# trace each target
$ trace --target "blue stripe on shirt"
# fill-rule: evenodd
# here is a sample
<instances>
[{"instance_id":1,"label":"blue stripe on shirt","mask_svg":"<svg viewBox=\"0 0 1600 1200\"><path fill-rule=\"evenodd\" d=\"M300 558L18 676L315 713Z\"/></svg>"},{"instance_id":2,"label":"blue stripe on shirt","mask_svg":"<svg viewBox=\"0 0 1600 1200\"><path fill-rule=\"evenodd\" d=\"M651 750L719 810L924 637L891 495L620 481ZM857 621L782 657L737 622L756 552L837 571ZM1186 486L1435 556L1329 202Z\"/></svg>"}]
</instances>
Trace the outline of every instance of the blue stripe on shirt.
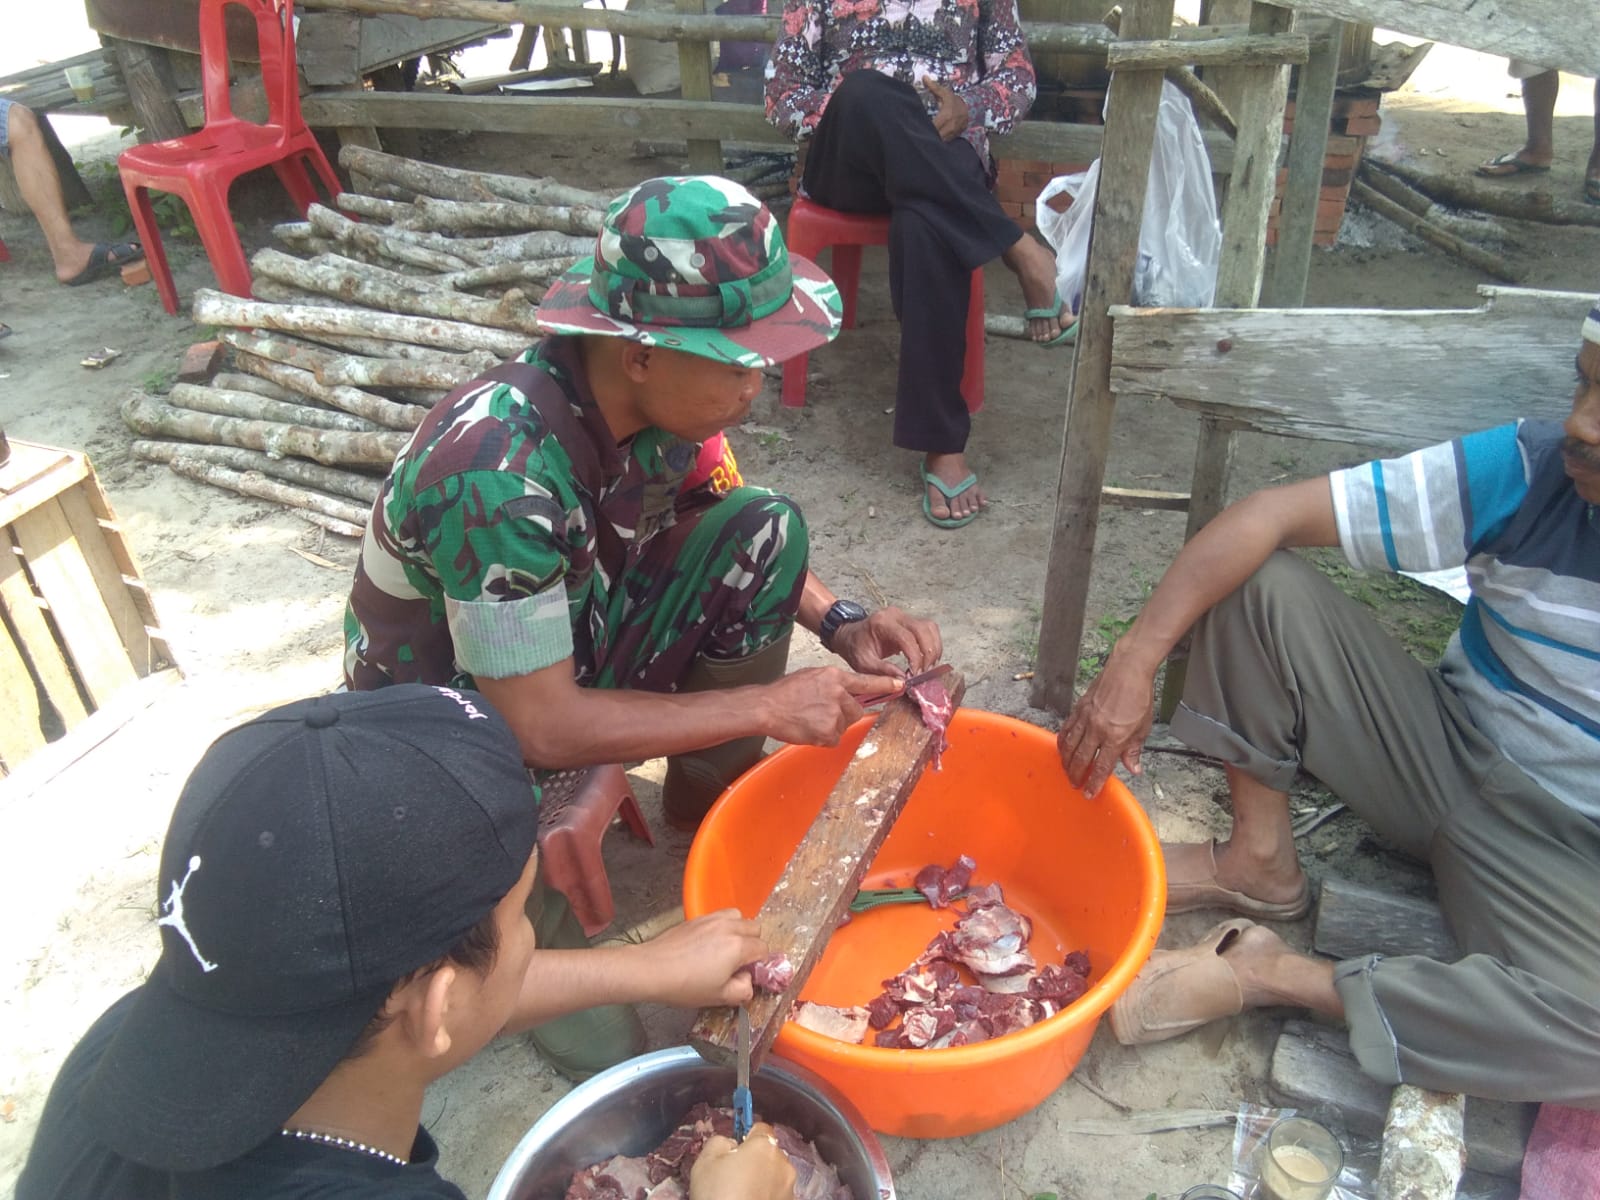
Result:
<instances>
[{"instance_id":1,"label":"blue stripe on shirt","mask_svg":"<svg viewBox=\"0 0 1600 1200\"><path fill-rule=\"evenodd\" d=\"M1400 569L1384 482L1381 461L1373 461L1371 465L1375 500L1381 536L1387 562L1390 569L1396 572Z\"/></svg>"},{"instance_id":2,"label":"blue stripe on shirt","mask_svg":"<svg viewBox=\"0 0 1600 1200\"><path fill-rule=\"evenodd\" d=\"M1459 630L1461 646L1472 666L1498 690L1523 696L1573 725L1591 737L1600 740L1600 725L1553 697L1513 677L1490 645L1482 627L1482 613L1488 611L1497 624L1506 624L1474 595L1467 605Z\"/></svg>"},{"instance_id":3,"label":"blue stripe on shirt","mask_svg":"<svg viewBox=\"0 0 1600 1200\"><path fill-rule=\"evenodd\" d=\"M1498 532L1517 510L1528 491L1528 481L1518 437L1520 423L1511 423L1460 438L1461 458L1466 468L1464 476L1468 494L1462 496L1463 509L1471 516L1467 533L1469 554Z\"/></svg>"},{"instance_id":4,"label":"blue stripe on shirt","mask_svg":"<svg viewBox=\"0 0 1600 1200\"><path fill-rule=\"evenodd\" d=\"M1593 661L1600 662L1600 651L1592 650L1546 636L1513 624L1497 612L1489 605L1480 601L1475 596L1473 603L1498 626L1517 638Z\"/></svg>"}]
</instances>

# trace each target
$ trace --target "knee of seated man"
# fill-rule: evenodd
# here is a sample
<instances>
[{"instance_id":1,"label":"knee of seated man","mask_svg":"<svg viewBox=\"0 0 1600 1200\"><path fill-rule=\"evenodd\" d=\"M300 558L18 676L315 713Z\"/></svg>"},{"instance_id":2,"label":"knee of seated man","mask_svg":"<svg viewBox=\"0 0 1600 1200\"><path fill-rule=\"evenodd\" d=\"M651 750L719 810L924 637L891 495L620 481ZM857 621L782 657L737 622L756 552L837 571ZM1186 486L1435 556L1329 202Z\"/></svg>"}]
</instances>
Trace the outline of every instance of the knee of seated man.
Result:
<instances>
[{"instance_id":1,"label":"knee of seated man","mask_svg":"<svg viewBox=\"0 0 1600 1200\"><path fill-rule=\"evenodd\" d=\"M723 525L724 536L748 542L760 540L769 547L769 558L797 554L803 559L809 550L809 533L805 519L797 503L789 496L760 487L742 486L732 489L717 501L712 510Z\"/></svg>"}]
</instances>

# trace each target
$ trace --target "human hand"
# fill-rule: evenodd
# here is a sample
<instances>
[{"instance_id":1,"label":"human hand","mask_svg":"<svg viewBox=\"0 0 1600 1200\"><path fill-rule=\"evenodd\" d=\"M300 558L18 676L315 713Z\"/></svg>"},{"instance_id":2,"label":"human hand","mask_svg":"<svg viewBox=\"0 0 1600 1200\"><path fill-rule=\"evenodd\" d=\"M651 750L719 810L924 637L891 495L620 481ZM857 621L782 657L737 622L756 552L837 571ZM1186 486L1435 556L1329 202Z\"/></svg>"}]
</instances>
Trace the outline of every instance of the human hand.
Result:
<instances>
[{"instance_id":1,"label":"human hand","mask_svg":"<svg viewBox=\"0 0 1600 1200\"><path fill-rule=\"evenodd\" d=\"M1070 781L1091 797L1099 793L1119 759L1134 776L1140 774L1142 748L1152 726L1154 672L1134 663L1114 649L1102 671L1081 696L1062 725L1057 740L1061 760Z\"/></svg>"},{"instance_id":2,"label":"human hand","mask_svg":"<svg viewBox=\"0 0 1600 1200\"><path fill-rule=\"evenodd\" d=\"M672 928L637 947L640 978L648 980L656 1001L678 1007L694 1008L713 1005L743 1005L754 995L750 974L742 968L768 954L756 921L745 919L737 908L729 908L710 913Z\"/></svg>"},{"instance_id":3,"label":"human hand","mask_svg":"<svg viewBox=\"0 0 1600 1200\"><path fill-rule=\"evenodd\" d=\"M942 140L949 141L959 137L968 126L970 119L969 109L964 99L951 88L928 76L924 84L938 102L938 107L933 116L935 127Z\"/></svg>"},{"instance_id":4,"label":"human hand","mask_svg":"<svg viewBox=\"0 0 1600 1200\"><path fill-rule=\"evenodd\" d=\"M768 735L791 744L835 746L846 729L864 714L858 698L880 694L896 685L900 673L891 667L889 676L856 673L838 668L824 667L797 670L766 686L764 702L768 716L764 723Z\"/></svg>"},{"instance_id":5,"label":"human hand","mask_svg":"<svg viewBox=\"0 0 1600 1200\"><path fill-rule=\"evenodd\" d=\"M913 674L937 664L942 656L942 638L937 624L931 620L911 615L896 607L884 607L870 614L866 619L841 626L832 636L832 649L856 671L871 674L900 674L899 668L886 660L896 654L903 654Z\"/></svg>"},{"instance_id":6,"label":"human hand","mask_svg":"<svg viewBox=\"0 0 1600 1200\"><path fill-rule=\"evenodd\" d=\"M707 1140L690 1173L689 1200L793 1200L796 1174L794 1166L780 1148L770 1126L765 1123L756 1123L741 1145L729 1138L715 1135Z\"/></svg>"}]
</instances>

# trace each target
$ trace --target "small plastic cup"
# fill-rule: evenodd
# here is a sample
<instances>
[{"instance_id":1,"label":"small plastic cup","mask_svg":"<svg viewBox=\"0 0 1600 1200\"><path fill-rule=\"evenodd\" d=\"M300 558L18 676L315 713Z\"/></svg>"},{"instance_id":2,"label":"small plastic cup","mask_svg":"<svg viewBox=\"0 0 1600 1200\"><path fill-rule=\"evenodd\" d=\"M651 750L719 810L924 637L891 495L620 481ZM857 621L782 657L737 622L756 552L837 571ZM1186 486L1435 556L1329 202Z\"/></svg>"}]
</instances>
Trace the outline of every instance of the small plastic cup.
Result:
<instances>
[{"instance_id":1,"label":"small plastic cup","mask_svg":"<svg viewBox=\"0 0 1600 1200\"><path fill-rule=\"evenodd\" d=\"M90 70L87 66L78 65L64 68L64 76L75 97L80 103L91 101L95 94L95 85Z\"/></svg>"},{"instance_id":2,"label":"small plastic cup","mask_svg":"<svg viewBox=\"0 0 1600 1200\"><path fill-rule=\"evenodd\" d=\"M1180 1200L1243 1200L1238 1193L1221 1185L1211 1184L1201 1184L1189 1188L1181 1195Z\"/></svg>"},{"instance_id":3,"label":"small plastic cup","mask_svg":"<svg viewBox=\"0 0 1600 1200\"><path fill-rule=\"evenodd\" d=\"M1280 1119L1269 1130L1260 1160L1260 1176L1264 1195L1270 1200L1325 1200L1337 1181L1343 1165L1343 1149L1335 1135L1316 1121L1297 1116Z\"/></svg>"}]
</instances>

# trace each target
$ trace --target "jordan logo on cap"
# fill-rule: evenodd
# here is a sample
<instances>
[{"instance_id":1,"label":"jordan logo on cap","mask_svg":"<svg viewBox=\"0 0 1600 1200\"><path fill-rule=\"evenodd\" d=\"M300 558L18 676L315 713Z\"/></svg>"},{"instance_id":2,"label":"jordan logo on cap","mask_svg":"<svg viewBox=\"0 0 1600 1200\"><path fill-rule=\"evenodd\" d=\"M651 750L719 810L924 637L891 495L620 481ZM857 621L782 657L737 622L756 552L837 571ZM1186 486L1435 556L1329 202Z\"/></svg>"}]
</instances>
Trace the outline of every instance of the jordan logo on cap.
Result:
<instances>
[{"instance_id":1,"label":"jordan logo on cap","mask_svg":"<svg viewBox=\"0 0 1600 1200\"><path fill-rule=\"evenodd\" d=\"M182 881L173 883L169 897L161 906L167 911L157 919L157 925L171 927L184 939L204 972L208 973L216 969L218 964L208 961L200 952L185 923L183 909L183 893L191 877L201 866L201 858L197 855L190 858L187 871Z\"/></svg>"}]
</instances>

